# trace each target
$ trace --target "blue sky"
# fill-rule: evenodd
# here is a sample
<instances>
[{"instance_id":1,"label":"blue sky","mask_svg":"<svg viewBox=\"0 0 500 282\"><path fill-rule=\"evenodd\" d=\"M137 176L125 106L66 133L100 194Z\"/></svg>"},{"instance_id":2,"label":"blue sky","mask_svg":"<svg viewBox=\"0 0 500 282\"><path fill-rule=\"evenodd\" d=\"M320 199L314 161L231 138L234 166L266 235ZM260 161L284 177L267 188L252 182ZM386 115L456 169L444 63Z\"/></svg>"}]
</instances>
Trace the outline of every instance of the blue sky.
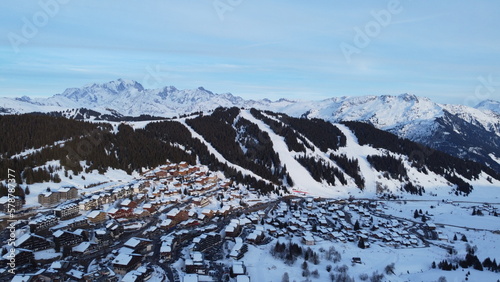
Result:
<instances>
[{"instance_id":1,"label":"blue sky","mask_svg":"<svg viewBox=\"0 0 500 282\"><path fill-rule=\"evenodd\" d=\"M50 96L70 87L78 87L95 82L105 82L119 78L137 80L149 89L170 85L182 89L202 86L217 93L230 92L248 99L279 98L315 100L338 96L376 95L409 93L429 97L438 102L464 104L478 102L484 98L499 100L500 86L500 1L441 1L432 3L420 1L319 1L279 0L274 1L252 0L150 0L142 1L130 0L114 1L92 0L41 0L37 1L1 1L0 9L0 96Z\"/></svg>"}]
</instances>

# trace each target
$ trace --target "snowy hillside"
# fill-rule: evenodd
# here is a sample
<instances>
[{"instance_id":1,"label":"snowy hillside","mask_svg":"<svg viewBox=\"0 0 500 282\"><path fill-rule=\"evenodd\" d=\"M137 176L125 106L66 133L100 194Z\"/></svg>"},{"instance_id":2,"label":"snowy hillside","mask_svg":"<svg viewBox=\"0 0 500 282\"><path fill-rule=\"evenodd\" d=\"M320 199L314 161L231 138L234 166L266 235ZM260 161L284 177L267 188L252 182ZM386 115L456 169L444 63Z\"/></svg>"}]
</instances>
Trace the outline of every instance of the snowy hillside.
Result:
<instances>
[{"instance_id":1,"label":"snowy hillside","mask_svg":"<svg viewBox=\"0 0 500 282\"><path fill-rule=\"evenodd\" d=\"M264 193L286 194L293 193L327 197L355 195L360 196L429 195L436 196L476 194L476 185L487 187L500 187L500 175L494 171L477 163L462 160L428 148L359 122L331 123L317 119L302 119L255 109L243 110L234 107L216 109L212 114L181 118L167 121L105 124L85 123L69 119L29 115L0 117L1 126L23 129L18 131L10 130L0 145L6 150L3 156L7 158L3 165L22 172L22 180L28 183L53 180L60 169L71 170L76 174L96 170L102 173L110 168L123 170L129 173L137 172L157 166L167 161L186 161L192 164L200 163L225 173L227 177L254 187ZM49 170L46 164L54 161L59 164ZM27 136L32 137L25 145L21 140L25 140ZM91 148L80 148L84 143ZM51 133L47 134L47 128L51 128Z\"/></svg>"},{"instance_id":2,"label":"snowy hillside","mask_svg":"<svg viewBox=\"0 0 500 282\"><path fill-rule=\"evenodd\" d=\"M34 112L75 111L82 108L90 109L111 116L111 121L120 116L132 116L147 115L163 117L172 117L194 112L207 112L219 107L234 107L254 108L284 113L296 117L318 118L333 122L348 121L360 121L369 123L378 128L443 151L458 157L480 162L500 172L500 165L498 161L500 154L497 149L500 145L500 102L488 100L478 104L475 108L459 105L438 104L427 98L408 94L389 96L336 97L319 101L293 101L282 99L276 101L264 100L247 100L229 93L216 94L201 87L190 90L180 90L172 86L156 89L146 89L136 81L119 79L108 83L92 84L79 88L68 88L64 92L45 99L33 99L26 97L13 99L0 97L0 113L23 113ZM86 114L80 115L75 113L64 116L86 118ZM91 119L110 119L96 114Z\"/></svg>"}]
</instances>

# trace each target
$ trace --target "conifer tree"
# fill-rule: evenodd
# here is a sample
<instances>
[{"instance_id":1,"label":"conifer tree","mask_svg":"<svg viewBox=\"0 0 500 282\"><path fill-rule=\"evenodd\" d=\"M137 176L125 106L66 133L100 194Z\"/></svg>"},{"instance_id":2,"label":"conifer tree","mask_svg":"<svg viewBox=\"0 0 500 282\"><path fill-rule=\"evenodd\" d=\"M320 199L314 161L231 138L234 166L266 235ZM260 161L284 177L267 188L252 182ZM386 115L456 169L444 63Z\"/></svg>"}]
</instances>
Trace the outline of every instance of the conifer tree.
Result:
<instances>
[{"instance_id":1,"label":"conifer tree","mask_svg":"<svg viewBox=\"0 0 500 282\"><path fill-rule=\"evenodd\" d=\"M360 225L358 220L357 219L354 225L354 230L356 230L356 231L360 229Z\"/></svg>"}]
</instances>

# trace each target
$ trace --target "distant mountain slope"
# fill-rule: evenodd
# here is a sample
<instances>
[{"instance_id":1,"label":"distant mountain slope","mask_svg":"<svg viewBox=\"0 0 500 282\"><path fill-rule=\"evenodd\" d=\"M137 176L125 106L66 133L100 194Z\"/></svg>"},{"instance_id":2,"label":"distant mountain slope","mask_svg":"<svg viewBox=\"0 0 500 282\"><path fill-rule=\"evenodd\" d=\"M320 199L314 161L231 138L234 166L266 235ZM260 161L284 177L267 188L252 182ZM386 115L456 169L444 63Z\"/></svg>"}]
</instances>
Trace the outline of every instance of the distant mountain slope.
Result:
<instances>
[{"instance_id":1,"label":"distant mountain slope","mask_svg":"<svg viewBox=\"0 0 500 282\"><path fill-rule=\"evenodd\" d=\"M353 122L334 124L320 120L295 118L282 114L254 109L244 110L234 108L218 108L209 115L201 115L174 120L152 122L141 128L134 129L125 123L98 124L40 115L9 115L0 117L0 127L9 131L9 138L0 140L0 147L4 152L0 169L10 168L20 172L18 182L26 184L48 181L57 181L59 174L71 171L74 177L95 171L102 173L109 168L121 169L129 173L155 167L169 160L176 162L185 161L191 164L200 163L208 165L212 170L224 172L226 176L257 189L262 193L286 194L294 191L322 196L335 196L361 193L368 196L379 195L398 195L405 193L421 195L425 193L467 195L474 192L475 183L499 187L500 183L500 174L478 163L462 160L377 129L367 123ZM35 131L30 127L34 123L39 125ZM50 129L52 134L46 135L42 133ZM54 164L47 168L46 163Z\"/></svg>"},{"instance_id":2,"label":"distant mountain slope","mask_svg":"<svg viewBox=\"0 0 500 282\"><path fill-rule=\"evenodd\" d=\"M87 85L81 88L69 88L62 93L45 99L24 97L14 99L0 98L0 113L54 112L53 115L87 119L108 120L141 120L145 118L133 118L142 115L148 115L160 117L172 117L194 112L207 112L219 107L236 107L253 108L282 112L295 117L317 118L336 123L343 121L360 121L369 123L378 128L446 152L458 157L478 161L500 172L500 111L500 103L492 100L483 101L474 108L458 105L447 105L435 103L429 99L407 94L396 96L387 96L337 97L320 101L293 101L282 99L277 101L263 100L245 100L229 93L223 94L216 94L201 87L193 90L180 90L172 86L156 89L145 89L139 82L119 79L107 83Z\"/></svg>"}]
</instances>

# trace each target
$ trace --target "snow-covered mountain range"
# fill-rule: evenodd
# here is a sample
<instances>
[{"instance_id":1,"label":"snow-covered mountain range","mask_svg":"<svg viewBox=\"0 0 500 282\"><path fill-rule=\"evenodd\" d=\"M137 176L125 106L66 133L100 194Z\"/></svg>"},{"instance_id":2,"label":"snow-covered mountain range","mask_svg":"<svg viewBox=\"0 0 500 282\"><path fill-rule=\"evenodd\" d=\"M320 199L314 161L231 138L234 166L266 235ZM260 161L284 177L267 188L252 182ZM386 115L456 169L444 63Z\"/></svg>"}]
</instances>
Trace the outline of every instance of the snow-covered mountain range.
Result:
<instances>
[{"instance_id":1,"label":"snow-covered mountain range","mask_svg":"<svg viewBox=\"0 0 500 282\"><path fill-rule=\"evenodd\" d=\"M146 89L136 81L119 79L107 83L86 85L80 88L70 88L49 98L0 98L0 113L49 112L85 108L105 114L132 116L147 115L170 117L197 111L209 111L219 107L251 107L285 113L291 116L324 119L332 122L347 121L363 121L402 137L416 141L459 157L478 161L500 172L500 102L491 100L483 101L475 107L435 103L430 99L409 94L402 94L398 96L387 96L336 97L318 101L294 101L283 99L272 101L267 99L259 100L247 100L229 93L217 94L201 87L190 90L180 90L172 86L156 89Z\"/></svg>"}]
</instances>

